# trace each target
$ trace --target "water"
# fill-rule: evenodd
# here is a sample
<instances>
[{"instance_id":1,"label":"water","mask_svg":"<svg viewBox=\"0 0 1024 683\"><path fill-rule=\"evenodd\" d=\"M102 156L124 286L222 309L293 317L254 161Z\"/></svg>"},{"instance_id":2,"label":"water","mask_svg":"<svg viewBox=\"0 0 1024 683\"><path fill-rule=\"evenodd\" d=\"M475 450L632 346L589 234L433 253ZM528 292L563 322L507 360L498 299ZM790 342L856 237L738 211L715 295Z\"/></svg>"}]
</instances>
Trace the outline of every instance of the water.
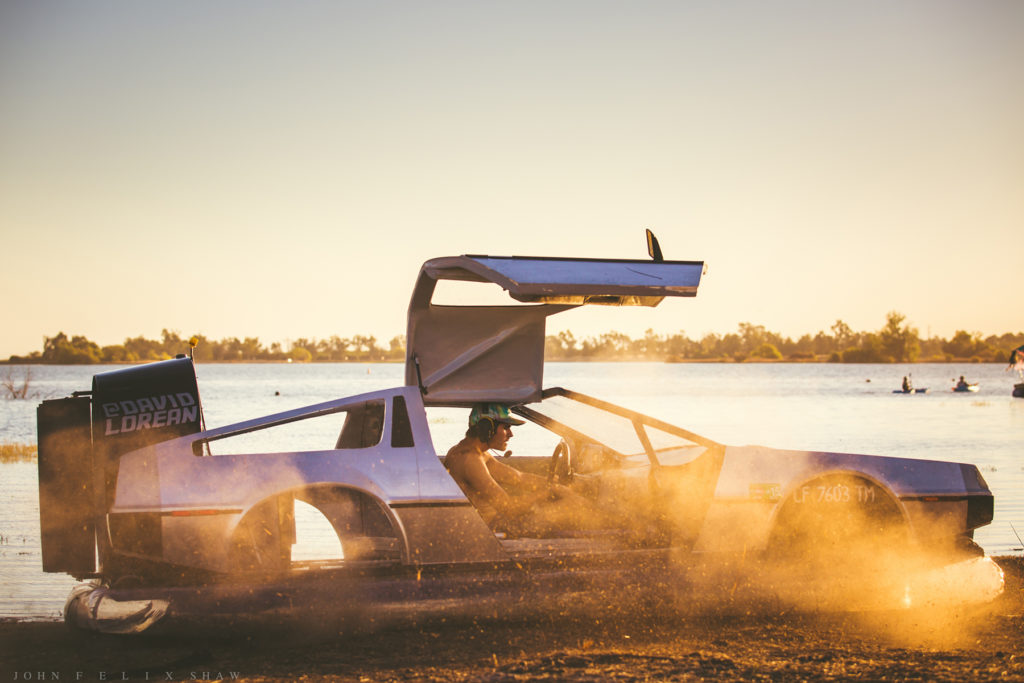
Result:
<instances>
[{"instance_id":1,"label":"water","mask_svg":"<svg viewBox=\"0 0 1024 683\"><path fill-rule=\"evenodd\" d=\"M842 365L794 364L551 363L546 368L545 385L575 389L644 412L726 444L837 451L968 462L978 465L995 496L994 523L977 531L976 540L990 555L1018 554L1021 543L1011 526L1024 536L1024 400L1009 395L1016 377L998 364ZM213 427L330 399L400 385L405 374L402 364L199 364L197 371L207 426ZM74 579L41 572L36 471L35 463L0 464L0 499L4 512L0 520L0 618L57 619ZM0 443L36 443L35 411L39 400L90 388L92 374L112 367L32 366L32 400L0 400ZM466 411L432 410L429 415L436 448L443 452L462 435ZM981 385L978 393L951 393L952 379L962 374ZM909 372L916 387L929 387L929 394L904 395L891 392ZM526 435L517 435L511 446L525 455L535 447ZM328 528L311 531L312 544L336 542ZM25 368L11 367L14 378L20 378Z\"/></svg>"}]
</instances>

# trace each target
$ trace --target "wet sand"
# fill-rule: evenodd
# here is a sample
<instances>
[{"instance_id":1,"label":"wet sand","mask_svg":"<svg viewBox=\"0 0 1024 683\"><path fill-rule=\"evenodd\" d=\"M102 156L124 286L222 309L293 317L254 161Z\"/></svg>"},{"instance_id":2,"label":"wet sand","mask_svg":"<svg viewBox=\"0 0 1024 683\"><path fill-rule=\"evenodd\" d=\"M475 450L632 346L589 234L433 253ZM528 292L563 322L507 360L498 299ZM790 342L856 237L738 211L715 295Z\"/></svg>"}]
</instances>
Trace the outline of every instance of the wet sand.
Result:
<instances>
[{"instance_id":1,"label":"wet sand","mask_svg":"<svg viewBox=\"0 0 1024 683\"><path fill-rule=\"evenodd\" d=\"M128 636L85 635L72 632L62 624L0 622L0 681L37 680L86 681L232 679L244 680L439 681L551 681L734 680L1024 680L1024 557L996 558L1006 574L1004 594L990 603L965 608L923 609L861 613L811 613L768 608L636 613L590 612L573 616L571 606L551 614L505 618L439 617L399 620L387 625L306 623L251 624L227 628L211 623L169 633Z\"/></svg>"}]
</instances>

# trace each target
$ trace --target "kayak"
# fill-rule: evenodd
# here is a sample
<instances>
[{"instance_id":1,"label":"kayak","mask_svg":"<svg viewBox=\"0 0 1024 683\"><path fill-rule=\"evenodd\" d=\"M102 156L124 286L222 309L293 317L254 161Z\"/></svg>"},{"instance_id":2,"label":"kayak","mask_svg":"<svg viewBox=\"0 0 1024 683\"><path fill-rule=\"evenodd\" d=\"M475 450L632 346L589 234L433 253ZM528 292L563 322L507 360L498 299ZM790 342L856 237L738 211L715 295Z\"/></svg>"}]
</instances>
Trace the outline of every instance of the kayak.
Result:
<instances>
[{"instance_id":1,"label":"kayak","mask_svg":"<svg viewBox=\"0 0 1024 683\"><path fill-rule=\"evenodd\" d=\"M978 392L980 387L978 383L974 383L963 386L954 386L952 389L953 392Z\"/></svg>"},{"instance_id":2,"label":"kayak","mask_svg":"<svg viewBox=\"0 0 1024 683\"><path fill-rule=\"evenodd\" d=\"M928 388L911 388L913 389L905 390L901 389L897 390L893 390L893 394L923 394L928 392Z\"/></svg>"}]
</instances>

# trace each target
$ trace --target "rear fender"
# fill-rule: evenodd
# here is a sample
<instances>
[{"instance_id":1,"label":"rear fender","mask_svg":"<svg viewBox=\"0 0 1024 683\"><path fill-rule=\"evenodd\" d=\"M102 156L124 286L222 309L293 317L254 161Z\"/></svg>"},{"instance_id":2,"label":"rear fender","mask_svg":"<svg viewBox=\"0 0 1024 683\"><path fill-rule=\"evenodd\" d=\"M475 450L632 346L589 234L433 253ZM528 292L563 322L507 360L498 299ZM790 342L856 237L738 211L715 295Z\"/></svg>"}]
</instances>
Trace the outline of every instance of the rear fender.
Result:
<instances>
[{"instance_id":1,"label":"rear fender","mask_svg":"<svg viewBox=\"0 0 1024 683\"><path fill-rule=\"evenodd\" d=\"M301 501L315 508L330 524L341 545L344 561L375 560L406 562L409 554L402 524L384 501L366 490L334 484L320 484L312 486L293 488L263 499L243 512L228 532L227 565L231 571L254 571L275 573L287 570L292 565L291 547L296 541L295 501Z\"/></svg>"}]
</instances>

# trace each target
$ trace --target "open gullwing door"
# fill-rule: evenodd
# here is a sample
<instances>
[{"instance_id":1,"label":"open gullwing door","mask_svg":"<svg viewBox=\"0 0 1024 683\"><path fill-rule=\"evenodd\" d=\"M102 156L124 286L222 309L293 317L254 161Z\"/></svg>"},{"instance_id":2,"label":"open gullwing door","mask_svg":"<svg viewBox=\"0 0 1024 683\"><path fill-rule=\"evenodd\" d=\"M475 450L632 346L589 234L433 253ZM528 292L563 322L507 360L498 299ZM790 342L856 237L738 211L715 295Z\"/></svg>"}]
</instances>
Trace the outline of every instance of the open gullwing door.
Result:
<instances>
[{"instance_id":1,"label":"open gullwing door","mask_svg":"<svg viewBox=\"0 0 1024 683\"><path fill-rule=\"evenodd\" d=\"M542 388L546 316L586 304L655 306L668 296L695 297L704 267L703 262L686 261L479 256L465 255L433 259L423 264L415 286L408 313L406 373L406 385L419 386L426 405L465 405L483 401L517 404L539 399ZM439 279L498 284L515 301L533 305L439 305L431 302Z\"/></svg>"}]
</instances>

